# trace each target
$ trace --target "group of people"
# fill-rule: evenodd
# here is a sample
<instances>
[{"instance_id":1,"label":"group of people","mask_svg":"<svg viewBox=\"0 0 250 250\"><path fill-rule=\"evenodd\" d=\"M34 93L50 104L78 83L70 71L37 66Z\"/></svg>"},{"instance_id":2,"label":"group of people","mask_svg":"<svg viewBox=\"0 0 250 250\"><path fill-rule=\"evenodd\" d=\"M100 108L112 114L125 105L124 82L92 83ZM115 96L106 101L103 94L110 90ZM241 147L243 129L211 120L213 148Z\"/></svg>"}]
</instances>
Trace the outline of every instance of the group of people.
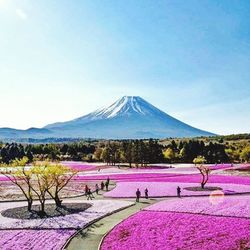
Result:
<instances>
[{"instance_id":1,"label":"group of people","mask_svg":"<svg viewBox=\"0 0 250 250\"><path fill-rule=\"evenodd\" d=\"M136 192L136 202L139 202L139 200L141 197L141 190L140 192L139 187ZM148 194L148 190L147 187L144 191L145 197L147 200L149 198Z\"/></svg>"},{"instance_id":2,"label":"group of people","mask_svg":"<svg viewBox=\"0 0 250 250\"><path fill-rule=\"evenodd\" d=\"M92 192L90 187L87 186L89 185L85 185L85 194L87 198L88 201L90 199L91 201L94 197L95 198L93 194L94 192L98 195L100 190L102 190L106 189L107 192L108 190L108 186L109 188L110 181L109 176L105 182L103 180L100 185L100 188L98 184L95 184L95 191Z\"/></svg>"},{"instance_id":3,"label":"group of people","mask_svg":"<svg viewBox=\"0 0 250 250\"><path fill-rule=\"evenodd\" d=\"M141 197L141 190L140 192L139 188L137 188L136 195L136 202L140 202L139 201ZM181 189L178 185L177 190L177 197L179 197L180 199L181 195ZM148 193L148 189L147 188L144 190L145 196L145 198L148 199L149 197Z\"/></svg>"},{"instance_id":4,"label":"group of people","mask_svg":"<svg viewBox=\"0 0 250 250\"><path fill-rule=\"evenodd\" d=\"M110 179L109 176L105 182L103 180L100 185L100 188L98 184L95 184L95 191L93 192L90 190L92 189L87 186L89 185L85 185L85 194L87 198L87 200L95 198L93 194L94 192L98 195L100 190L102 190L103 191L106 187L106 191L108 191L108 188L110 183ZM136 195L136 202L140 202L139 201L141 197L141 192L139 188L137 188ZM145 199L148 199L149 197L149 192L147 188L145 188L144 192L145 196L144 194ZM177 197L181 198L181 189L178 185L177 190Z\"/></svg>"}]
</instances>

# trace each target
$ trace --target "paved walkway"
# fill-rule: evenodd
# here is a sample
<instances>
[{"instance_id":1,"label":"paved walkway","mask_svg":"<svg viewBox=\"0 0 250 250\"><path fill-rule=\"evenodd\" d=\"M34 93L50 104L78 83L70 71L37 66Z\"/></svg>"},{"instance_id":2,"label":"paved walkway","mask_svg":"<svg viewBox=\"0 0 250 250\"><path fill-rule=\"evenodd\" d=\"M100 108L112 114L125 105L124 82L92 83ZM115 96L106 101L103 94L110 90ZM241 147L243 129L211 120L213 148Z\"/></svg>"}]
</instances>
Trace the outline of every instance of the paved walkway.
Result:
<instances>
[{"instance_id":1,"label":"paved walkway","mask_svg":"<svg viewBox=\"0 0 250 250\"><path fill-rule=\"evenodd\" d=\"M70 250L97 250L104 235L110 231L113 227L131 215L139 211L145 207L150 205L160 200L158 199L151 199L147 200L143 199L141 203L136 203L135 205L123 210L106 217L98 221L85 229L81 230L76 236L72 238L66 246L65 249Z\"/></svg>"}]
</instances>

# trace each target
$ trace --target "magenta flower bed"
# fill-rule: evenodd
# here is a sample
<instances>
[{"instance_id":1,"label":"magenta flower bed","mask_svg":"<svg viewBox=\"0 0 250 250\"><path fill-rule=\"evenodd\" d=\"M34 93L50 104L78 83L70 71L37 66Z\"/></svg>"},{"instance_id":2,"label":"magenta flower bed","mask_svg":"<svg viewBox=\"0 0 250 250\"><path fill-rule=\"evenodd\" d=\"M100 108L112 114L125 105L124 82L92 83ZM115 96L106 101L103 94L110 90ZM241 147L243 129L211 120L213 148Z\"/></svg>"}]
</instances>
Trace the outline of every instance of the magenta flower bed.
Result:
<instances>
[{"instance_id":1,"label":"magenta flower bed","mask_svg":"<svg viewBox=\"0 0 250 250\"><path fill-rule=\"evenodd\" d=\"M29 249L36 250L49 250L53 249L54 250L61 249L69 237L75 233L75 230L65 230L59 229L61 230L0 230L0 249L3 250L31 250Z\"/></svg>"},{"instance_id":2,"label":"magenta flower bed","mask_svg":"<svg viewBox=\"0 0 250 250\"><path fill-rule=\"evenodd\" d=\"M135 197L135 193L138 187L139 188L144 198L144 191L146 187L149 192L149 196L152 197L173 196L177 196L177 186L181 187L181 196L200 195L210 195L212 191L190 191L183 188L190 187L199 187L198 183L182 183L150 182L119 182L116 187L112 190L104 194L105 197L124 198L131 198ZM207 186L212 187L219 187L223 189L223 193L228 194L245 193L250 192L250 187L246 185L229 184L215 183L207 184Z\"/></svg>"},{"instance_id":3,"label":"magenta flower bed","mask_svg":"<svg viewBox=\"0 0 250 250\"><path fill-rule=\"evenodd\" d=\"M164 212L154 212L142 211L130 217L115 227L105 238L101 246L101 250L120 250L137 249L150 250L154 249L169 250L177 249L194 250L211 250L246 249L250 247L250 220L243 218L218 217L205 215Z\"/></svg>"},{"instance_id":4,"label":"magenta flower bed","mask_svg":"<svg viewBox=\"0 0 250 250\"><path fill-rule=\"evenodd\" d=\"M150 182L148 181L155 182L189 182L200 183L201 179L201 175L199 174L190 174L186 175L182 174L175 174L155 173L133 173L129 174L113 174L107 175L109 174L94 175L76 176L75 180L81 181L98 180L106 180L108 176L111 180L121 182ZM241 176L236 176L216 175L210 175L209 179L209 183L226 183L241 184L250 185L250 179L249 177Z\"/></svg>"},{"instance_id":5,"label":"magenta flower bed","mask_svg":"<svg viewBox=\"0 0 250 250\"><path fill-rule=\"evenodd\" d=\"M250 164L243 164L241 165L234 169L237 170L250 171Z\"/></svg>"},{"instance_id":6,"label":"magenta flower bed","mask_svg":"<svg viewBox=\"0 0 250 250\"><path fill-rule=\"evenodd\" d=\"M80 181L91 180L105 180L109 177L111 180L118 181L149 181L157 179L162 179L166 180L167 179L165 178L178 176L179 175L171 174L151 173L123 173L119 174L108 174L82 175L76 176L75 180L82 180Z\"/></svg>"},{"instance_id":7,"label":"magenta flower bed","mask_svg":"<svg viewBox=\"0 0 250 250\"><path fill-rule=\"evenodd\" d=\"M225 197L221 196L212 196L210 197L188 198L165 200L157 203L145 208L145 210L152 211L158 211L179 212L194 213L225 216L243 217L250 218L250 196L229 196Z\"/></svg>"},{"instance_id":8,"label":"magenta flower bed","mask_svg":"<svg viewBox=\"0 0 250 250\"><path fill-rule=\"evenodd\" d=\"M62 162L62 165L67 166L75 170L80 171L86 171L97 170L98 168L98 166L90 164L88 164L81 162L69 161L66 161Z\"/></svg>"},{"instance_id":9,"label":"magenta flower bed","mask_svg":"<svg viewBox=\"0 0 250 250\"><path fill-rule=\"evenodd\" d=\"M234 166L231 164L219 164L215 165L209 165L210 169L213 170L219 170L232 168Z\"/></svg>"}]
</instances>

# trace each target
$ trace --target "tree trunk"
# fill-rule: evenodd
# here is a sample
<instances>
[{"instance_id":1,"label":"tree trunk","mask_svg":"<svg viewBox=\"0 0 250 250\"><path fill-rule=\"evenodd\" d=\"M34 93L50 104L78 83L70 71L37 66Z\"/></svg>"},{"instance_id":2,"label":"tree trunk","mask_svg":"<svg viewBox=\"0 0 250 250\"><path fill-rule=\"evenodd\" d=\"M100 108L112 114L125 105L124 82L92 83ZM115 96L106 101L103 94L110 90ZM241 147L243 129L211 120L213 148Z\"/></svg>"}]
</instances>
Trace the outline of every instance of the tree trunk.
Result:
<instances>
[{"instance_id":1,"label":"tree trunk","mask_svg":"<svg viewBox=\"0 0 250 250\"><path fill-rule=\"evenodd\" d=\"M61 207L62 205L62 199L61 201L58 195L59 194L56 194L55 197L55 199L54 199L57 207Z\"/></svg>"},{"instance_id":2,"label":"tree trunk","mask_svg":"<svg viewBox=\"0 0 250 250\"><path fill-rule=\"evenodd\" d=\"M31 211L33 200L28 200L28 207L27 208L29 212Z\"/></svg>"},{"instance_id":3,"label":"tree trunk","mask_svg":"<svg viewBox=\"0 0 250 250\"><path fill-rule=\"evenodd\" d=\"M204 189L205 183L205 177L203 173L202 176L201 188Z\"/></svg>"},{"instance_id":4,"label":"tree trunk","mask_svg":"<svg viewBox=\"0 0 250 250\"><path fill-rule=\"evenodd\" d=\"M41 207L41 211L40 209L41 214L45 214L45 199L44 201L40 201Z\"/></svg>"},{"instance_id":5,"label":"tree trunk","mask_svg":"<svg viewBox=\"0 0 250 250\"><path fill-rule=\"evenodd\" d=\"M205 185L208 181L208 174L207 173L204 183L204 187Z\"/></svg>"}]
</instances>

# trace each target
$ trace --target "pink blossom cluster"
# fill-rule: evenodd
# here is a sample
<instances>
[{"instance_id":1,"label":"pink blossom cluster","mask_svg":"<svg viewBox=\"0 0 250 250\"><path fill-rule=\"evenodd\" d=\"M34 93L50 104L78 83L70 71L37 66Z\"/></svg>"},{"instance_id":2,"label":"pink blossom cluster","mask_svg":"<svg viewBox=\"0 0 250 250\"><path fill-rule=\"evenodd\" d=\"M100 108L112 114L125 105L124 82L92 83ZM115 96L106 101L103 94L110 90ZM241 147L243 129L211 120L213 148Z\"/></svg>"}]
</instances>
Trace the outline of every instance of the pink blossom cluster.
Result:
<instances>
[{"instance_id":1,"label":"pink blossom cluster","mask_svg":"<svg viewBox=\"0 0 250 250\"><path fill-rule=\"evenodd\" d=\"M141 192L144 198L144 191L147 187L149 197L177 196L177 186L180 186L181 190L181 196L209 195L214 191L191 191L184 188L191 187L200 187L200 184L196 183L185 183L163 182L118 182L115 188L108 192L104 194L105 197L124 198L132 198L136 196L136 191L138 187ZM222 188L222 192L225 194L229 194L244 193L250 192L250 187L247 185L230 184L216 183L210 183L206 186L213 187L218 187Z\"/></svg>"},{"instance_id":2,"label":"pink blossom cluster","mask_svg":"<svg viewBox=\"0 0 250 250\"><path fill-rule=\"evenodd\" d=\"M65 230L60 229L56 230L0 230L0 249L3 250L41 250L50 249L57 250L61 249L69 237L74 234L77 230Z\"/></svg>"},{"instance_id":3,"label":"pink blossom cluster","mask_svg":"<svg viewBox=\"0 0 250 250\"><path fill-rule=\"evenodd\" d=\"M145 208L145 210L150 211L159 211L178 212L193 213L214 215L223 216L239 217L243 217L250 218L250 196L225 196L216 195L208 197L202 197L196 198L198 197L175 199L161 201L150 206Z\"/></svg>"},{"instance_id":4,"label":"pink blossom cluster","mask_svg":"<svg viewBox=\"0 0 250 250\"><path fill-rule=\"evenodd\" d=\"M157 212L141 211L116 226L105 238L101 246L101 250L119 250L136 249L150 250L154 249L169 250L177 249L194 250L209 250L246 249L250 247L250 219L241 218L219 217L206 215L174 213L168 212Z\"/></svg>"}]
</instances>

